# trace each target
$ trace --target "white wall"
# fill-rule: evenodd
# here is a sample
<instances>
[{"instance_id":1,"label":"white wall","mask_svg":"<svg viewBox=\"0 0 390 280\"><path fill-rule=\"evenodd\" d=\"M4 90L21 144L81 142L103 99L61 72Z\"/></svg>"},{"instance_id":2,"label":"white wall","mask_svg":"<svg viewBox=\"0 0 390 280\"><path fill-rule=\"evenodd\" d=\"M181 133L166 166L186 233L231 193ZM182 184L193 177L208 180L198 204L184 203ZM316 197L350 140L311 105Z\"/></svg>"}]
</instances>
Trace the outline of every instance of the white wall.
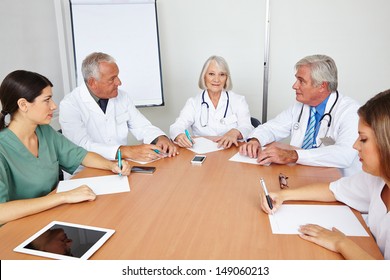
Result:
<instances>
[{"instance_id":1,"label":"white wall","mask_svg":"<svg viewBox=\"0 0 390 280\"><path fill-rule=\"evenodd\" d=\"M227 61L231 70L233 85L233 91L246 96L252 115L261 118L264 44L265 0L244 0L240 1L232 0L158 0L157 4L160 39L163 81L164 87L165 107L155 108L146 108L140 109L152 122L166 131L178 115L185 102L188 98L197 94L200 90L197 85L201 68L208 57L215 54L223 56Z\"/></svg>"},{"instance_id":2,"label":"white wall","mask_svg":"<svg viewBox=\"0 0 390 280\"><path fill-rule=\"evenodd\" d=\"M363 103L374 94L390 87L390 30L386 14L390 9L390 1L384 0L293 0L270 0L271 20L270 55L270 77L268 107L268 120L289 105L295 99L291 86L294 81L294 63L307 54L321 53L328 54L334 58L339 68L339 90ZM142 112L155 124L167 132L170 124L175 120L188 97L195 95L199 90L197 86L198 77L203 63L210 55L217 54L225 57L231 69L234 91L247 97L252 115L261 119L262 111L263 66L264 58L265 0L157 0L165 107L141 108ZM66 92L69 81L68 73L62 68L59 49L64 48L63 43L58 36L54 0L1 0L0 5L1 62L0 67L0 79L13 70L21 68L39 72L48 77L54 84L54 98L58 102Z\"/></svg>"},{"instance_id":3,"label":"white wall","mask_svg":"<svg viewBox=\"0 0 390 280\"><path fill-rule=\"evenodd\" d=\"M354 98L362 104L375 94L390 88L390 27L389 22L390 0L318 0L314 1L306 0L270 0L270 7L271 34L270 43L270 72L268 110L268 119L272 118L295 100L295 93L292 89L292 85L295 81L294 76L295 72L294 66L297 61L307 55L319 53L331 56L335 61L338 68L339 86L339 92Z\"/></svg>"},{"instance_id":4,"label":"white wall","mask_svg":"<svg viewBox=\"0 0 390 280\"><path fill-rule=\"evenodd\" d=\"M57 103L61 100L63 92L63 82L61 69L59 66L59 49L57 33L56 20L53 1L49 0L36 0L32 1L26 0L0 0L0 32L1 36L0 51L0 81L2 81L7 74L15 70L22 69L38 72L48 77L54 84L54 99Z\"/></svg>"}]
</instances>

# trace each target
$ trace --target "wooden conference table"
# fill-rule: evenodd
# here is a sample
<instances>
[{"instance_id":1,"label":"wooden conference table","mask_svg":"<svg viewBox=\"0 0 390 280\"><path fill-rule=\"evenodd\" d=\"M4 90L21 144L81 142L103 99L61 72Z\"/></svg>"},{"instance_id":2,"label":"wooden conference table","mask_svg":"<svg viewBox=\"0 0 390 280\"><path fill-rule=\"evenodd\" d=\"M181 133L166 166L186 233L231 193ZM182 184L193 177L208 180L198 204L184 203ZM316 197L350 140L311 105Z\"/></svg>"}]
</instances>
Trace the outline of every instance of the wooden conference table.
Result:
<instances>
[{"instance_id":1,"label":"wooden conference table","mask_svg":"<svg viewBox=\"0 0 390 280\"><path fill-rule=\"evenodd\" d=\"M239 150L235 147L230 149L207 154L207 160L200 166L191 165L190 161L194 153L185 149L180 149L180 155L174 158L167 158L147 164L158 167L153 175L133 174L129 175L130 192L98 196L95 201L60 206L41 213L10 222L0 228L0 259L45 259L41 257L13 252L14 248L53 220L115 229L115 234L90 258L111 260L128 259L182 260L191 259L273 259L343 259L340 255L301 239L298 235L278 235L272 234L268 216L260 210L259 195L261 189L259 178L264 177L270 192L279 189L278 176L280 172L289 177L288 181L291 188L307 183L332 181L340 177L339 171L334 168L311 167L299 165L282 165L260 166L228 161ZM383 258L372 236L368 237L350 237L375 257ZM93 169L84 169L76 178L112 174L109 172ZM359 220L365 225L360 214L354 211Z\"/></svg>"}]
</instances>

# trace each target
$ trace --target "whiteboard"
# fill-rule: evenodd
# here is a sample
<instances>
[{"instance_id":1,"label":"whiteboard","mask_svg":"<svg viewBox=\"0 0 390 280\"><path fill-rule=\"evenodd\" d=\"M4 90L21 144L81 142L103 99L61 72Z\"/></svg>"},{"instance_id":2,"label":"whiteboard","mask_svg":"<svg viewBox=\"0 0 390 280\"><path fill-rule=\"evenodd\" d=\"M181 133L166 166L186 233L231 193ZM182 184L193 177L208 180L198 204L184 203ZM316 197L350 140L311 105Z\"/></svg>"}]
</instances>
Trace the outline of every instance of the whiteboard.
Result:
<instances>
[{"instance_id":1,"label":"whiteboard","mask_svg":"<svg viewBox=\"0 0 390 280\"><path fill-rule=\"evenodd\" d=\"M84 82L81 72L81 64L85 57L93 52L104 52L114 57L119 68L119 77L122 82L120 89L130 94L136 106L155 106L164 105L162 85L160 57L158 34L156 0L141 0L137 1L125 0L71 0L71 11L77 86Z\"/></svg>"}]
</instances>

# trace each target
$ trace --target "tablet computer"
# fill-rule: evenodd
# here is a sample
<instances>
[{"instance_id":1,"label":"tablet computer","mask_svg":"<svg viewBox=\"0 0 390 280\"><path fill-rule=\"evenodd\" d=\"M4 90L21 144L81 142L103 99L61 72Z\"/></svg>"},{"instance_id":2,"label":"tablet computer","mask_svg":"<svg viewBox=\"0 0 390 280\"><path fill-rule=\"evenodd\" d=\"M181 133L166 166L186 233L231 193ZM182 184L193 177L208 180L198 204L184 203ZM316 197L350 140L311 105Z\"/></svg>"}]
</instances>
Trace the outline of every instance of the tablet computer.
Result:
<instances>
[{"instance_id":1,"label":"tablet computer","mask_svg":"<svg viewBox=\"0 0 390 280\"><path fill-rule=\"evenodd\" d=\"M53 221L16 247L13 251L18 252L56 259L87 259L99 249L112 235L115 231L111 229L100 228L96 227L70 223L55 221Z\"/></svg>"}]
</instances>

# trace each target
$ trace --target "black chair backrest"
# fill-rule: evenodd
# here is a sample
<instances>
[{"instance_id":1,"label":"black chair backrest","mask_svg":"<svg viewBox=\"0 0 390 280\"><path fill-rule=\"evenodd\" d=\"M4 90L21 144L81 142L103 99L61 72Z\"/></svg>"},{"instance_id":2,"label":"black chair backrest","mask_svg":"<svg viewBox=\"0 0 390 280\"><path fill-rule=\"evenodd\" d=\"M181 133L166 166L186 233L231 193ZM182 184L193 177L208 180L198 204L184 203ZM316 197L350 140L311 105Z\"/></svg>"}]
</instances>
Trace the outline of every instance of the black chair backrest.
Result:
<instances>
[{"instance_id":1,"label":"black chair backrest","mask_svg":"<svg viewBox=\"0 0 390 280\"><path fill-rule=\"evenodd\" d=\"M261 123L257 118L251 117L251 122L252 126L256 127L255 128L261 124Z\"/></svg>"}]
</instances>

